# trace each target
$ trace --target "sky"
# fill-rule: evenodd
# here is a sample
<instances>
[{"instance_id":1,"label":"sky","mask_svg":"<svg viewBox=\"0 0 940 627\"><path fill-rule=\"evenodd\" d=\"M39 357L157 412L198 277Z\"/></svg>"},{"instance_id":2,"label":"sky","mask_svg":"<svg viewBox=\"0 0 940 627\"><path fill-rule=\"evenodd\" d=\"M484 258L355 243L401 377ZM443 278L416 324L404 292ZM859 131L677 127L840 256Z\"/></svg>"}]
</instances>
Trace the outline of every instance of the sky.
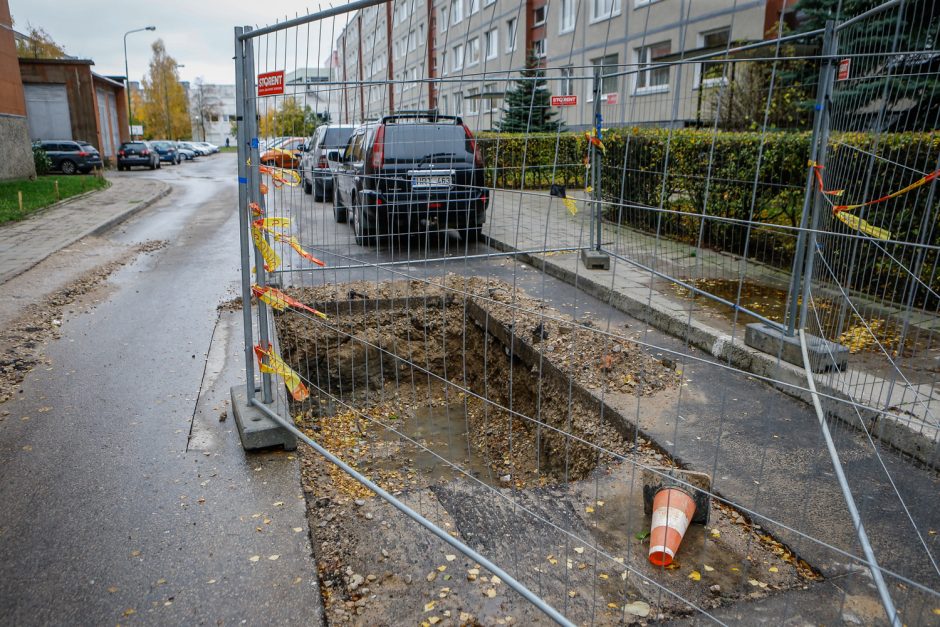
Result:
<instances>
[{"instance_id":1,"label":"sky","mask_svg":"<svg viewBox=\"0 0 940 627\"><path fill-rule=\"evenodd\" d=\"M263 26L298 14L303 15L331 5L327 0L313 0L308 3L296 0L158 0L152 1L110 0L86 0L79 2L60 0L8 0L17 31L27 32L27 24L44 29L70 55L94 60L94 72L104 75L124 75L123 36L126 31L152 25L158 30L130 34L127 39L130 80L141 80L148 68L152 42L159 38L163 39L168 53L182 66L178 71L182 80L193 81L199 76L207 83L234 84L234 26L239 25ZM316 66L328 59L331 48L345 19L334 24L332 20L299 31L301 42L297 56L302 61L295 63L293 47L289 53L288 71L305 64Z\"/></svg>"}]
</instances>

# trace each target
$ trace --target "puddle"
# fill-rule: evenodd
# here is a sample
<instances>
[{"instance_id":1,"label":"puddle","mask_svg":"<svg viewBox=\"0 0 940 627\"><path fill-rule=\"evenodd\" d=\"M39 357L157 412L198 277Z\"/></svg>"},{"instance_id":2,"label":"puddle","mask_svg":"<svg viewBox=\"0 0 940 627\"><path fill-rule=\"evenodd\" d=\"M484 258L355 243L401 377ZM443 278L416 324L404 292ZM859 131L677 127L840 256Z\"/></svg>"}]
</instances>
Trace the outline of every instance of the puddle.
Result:
<instances>
[{"instance_id":1,"label":"puddle","mask_svg":"<svg viewBox=\"0 0 940 627\"><path fill-rule=\"evenodd\" d=\"M378 470L392 471L402 467L402 455L406 455L408 467L429 482L451 481L458 478L465 479L469 475L490 486L499 487L499 479L494 473L487 455L471 442L469 418L466 405L461 402L438 406L422 406L396 420L388 421L390 429L376 429L378 441L372 447L373 457L366 464Z\"/></svg>"}]
</instances>

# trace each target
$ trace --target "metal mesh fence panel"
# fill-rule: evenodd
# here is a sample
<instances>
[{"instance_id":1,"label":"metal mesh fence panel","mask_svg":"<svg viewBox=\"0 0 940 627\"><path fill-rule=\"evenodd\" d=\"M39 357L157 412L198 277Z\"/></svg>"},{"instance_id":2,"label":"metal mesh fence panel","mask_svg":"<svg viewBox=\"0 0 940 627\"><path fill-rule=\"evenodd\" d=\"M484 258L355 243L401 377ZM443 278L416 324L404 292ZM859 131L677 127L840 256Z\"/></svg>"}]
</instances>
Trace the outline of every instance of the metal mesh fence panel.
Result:
<instances>
[{"instance_id":1,"label":"metal mesh fence panel","mask_svg":"<svg viewBox=\"0 0 940 627\"><path fill-rule=\"evenodd\" d=\"M322 592L331 622L538 623L616 624L635 621L748 622L756 615L779 621L933 624L940 610L936 559L937 421L935 414L936 241L938 13L930 2L892 2L850 15L797 15L765 3L714 7L618 0L509 3L502 0L360 2L266 27L236 29L239 171L248 401L304 440L302 469Z\"/></svg>"}]
</instances>

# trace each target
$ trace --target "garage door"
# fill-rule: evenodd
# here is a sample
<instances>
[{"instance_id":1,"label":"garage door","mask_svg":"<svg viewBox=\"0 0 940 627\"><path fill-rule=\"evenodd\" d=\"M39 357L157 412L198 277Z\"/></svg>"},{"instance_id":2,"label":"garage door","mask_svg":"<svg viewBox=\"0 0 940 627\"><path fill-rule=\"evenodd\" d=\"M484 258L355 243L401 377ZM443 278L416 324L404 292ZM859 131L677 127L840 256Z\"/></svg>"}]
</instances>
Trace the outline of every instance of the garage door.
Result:
<instances>
[{"instance_id":1,"label":"garage door","mask_svg":"<svg viewBox=\"0 0 940 627\"><path fill-rule=\"evenodd\" d=\"M96 90L98 108L99 128L102 145L98 147L103 156L110 158L114 156L119 145L119 140L117 123L116 100L113 93L102 89Z\"/></svg>"},{"instance_id":2,"label":"garage door","mask_svg":"<svg viewBox=\"0 0 940 627\"><path fill-rule=\"evenodd\" d=\"M30 136L32 140L47 139L72 139L72 133L67 92L65 84L24 84L27 114Z\"/></svg>"}]
</instances>

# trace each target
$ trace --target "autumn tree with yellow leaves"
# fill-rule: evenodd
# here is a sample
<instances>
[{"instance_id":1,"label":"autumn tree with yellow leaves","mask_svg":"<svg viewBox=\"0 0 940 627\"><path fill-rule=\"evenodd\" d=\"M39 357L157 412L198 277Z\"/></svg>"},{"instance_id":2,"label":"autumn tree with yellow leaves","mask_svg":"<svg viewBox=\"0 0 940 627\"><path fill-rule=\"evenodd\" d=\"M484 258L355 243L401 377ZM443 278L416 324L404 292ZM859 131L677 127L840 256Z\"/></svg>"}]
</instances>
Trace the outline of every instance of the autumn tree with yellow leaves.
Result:
<instances>
[{"instance_id":1,"label":"autumn tree with yellow leaves","mask_svg":"<svg viewBox=\"0 0 940 627\"><path fill-rule=\"evenodd\" d=\"M191 134L191 123L186 94L178 75L178 64L174 58L168 55L161 38L152 44L153 54L149 65L149 69L141 84L142 95L140 113L140 117L144 127L144 137L150 139L158 137L173 140L190 138Z\"/></svg>"}]
</instances>

